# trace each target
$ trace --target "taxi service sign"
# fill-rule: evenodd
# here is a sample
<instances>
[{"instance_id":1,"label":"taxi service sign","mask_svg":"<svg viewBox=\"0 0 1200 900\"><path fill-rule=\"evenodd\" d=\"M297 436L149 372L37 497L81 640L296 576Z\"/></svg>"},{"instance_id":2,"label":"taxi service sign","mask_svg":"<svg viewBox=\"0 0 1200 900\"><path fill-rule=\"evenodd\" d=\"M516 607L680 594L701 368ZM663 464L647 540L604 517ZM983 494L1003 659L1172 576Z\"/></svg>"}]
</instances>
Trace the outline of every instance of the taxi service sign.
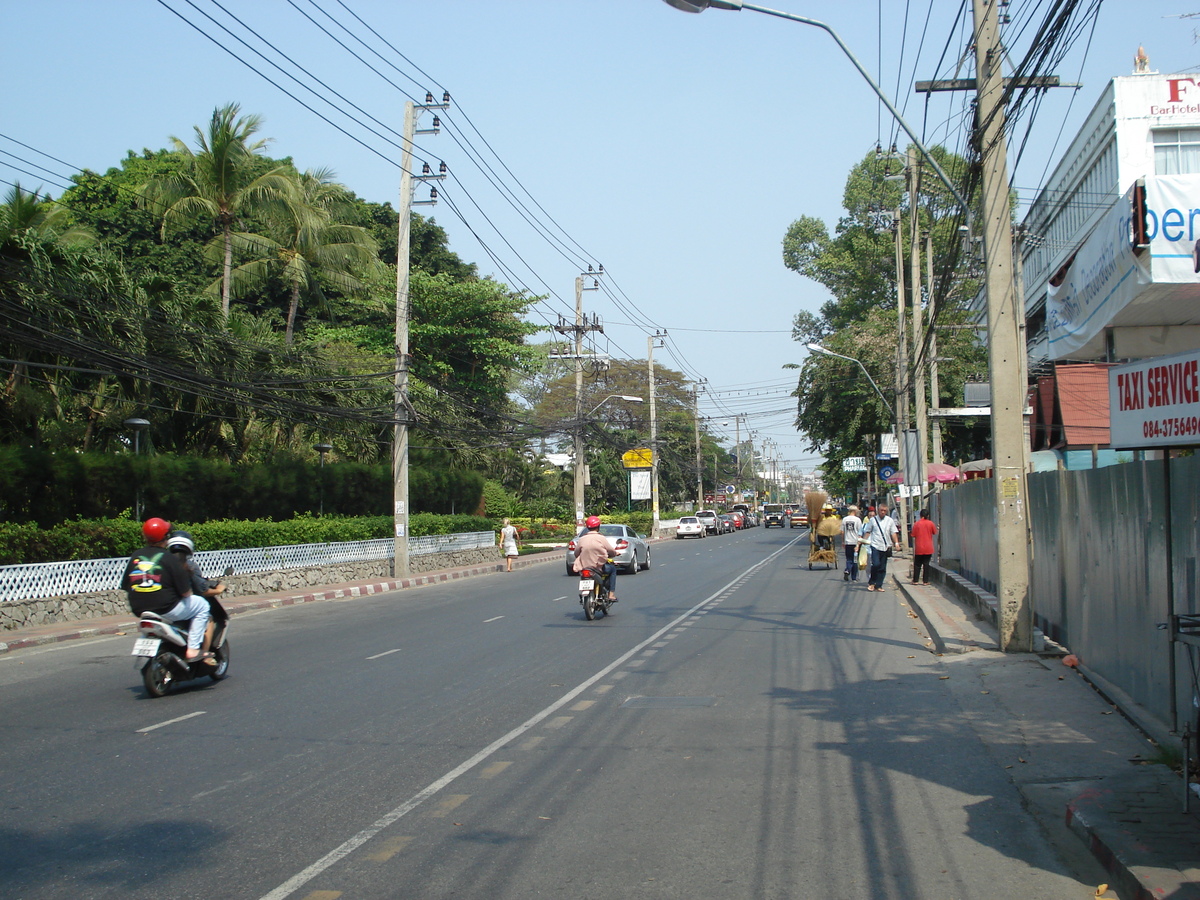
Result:
<instances>
[{"instance_id":1,"label":"taxi service sign","mask_svg":"<svg viewBox=\"0 0 1200 900\"><path fill-rule=\"evenodd\" d=\"M653 451L649 448L637 448L625 452L622 456L622 462L624 467L629 469L650 468L653 466Z\"/></svg>"},{"instance_id":2,"label":"taxi service sign","mask_svg":"<svg viewBox=\"0 0 1200 900\"><path fill-rule=\"evenodd\" d=\"M1192 351L1182 354L1150 359L1109 368L1110 432L1110 446L1114 448L1134 448L1187 446L1200 444L1200 352Z\"/></svg>"}]
</instances>

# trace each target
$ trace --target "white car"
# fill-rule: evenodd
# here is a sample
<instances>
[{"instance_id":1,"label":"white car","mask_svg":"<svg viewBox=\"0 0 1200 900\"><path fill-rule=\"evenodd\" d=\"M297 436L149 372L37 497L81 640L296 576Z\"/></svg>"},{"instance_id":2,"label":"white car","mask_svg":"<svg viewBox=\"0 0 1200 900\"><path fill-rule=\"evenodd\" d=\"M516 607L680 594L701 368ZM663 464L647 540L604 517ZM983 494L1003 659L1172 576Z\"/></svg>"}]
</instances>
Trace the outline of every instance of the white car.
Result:
<instances>
[{"instance_id":1,"label":"white car","mask_svg":"<svg viewBox=\"0 0 1200 900\"><path fill-rule=\"evenodd\" d=\"M687 537L705 538L706 534L706 530L705 526L697 516L685 516L680 518L676 531L676 539L681 539Z\"/></svg>"}]
</instances>

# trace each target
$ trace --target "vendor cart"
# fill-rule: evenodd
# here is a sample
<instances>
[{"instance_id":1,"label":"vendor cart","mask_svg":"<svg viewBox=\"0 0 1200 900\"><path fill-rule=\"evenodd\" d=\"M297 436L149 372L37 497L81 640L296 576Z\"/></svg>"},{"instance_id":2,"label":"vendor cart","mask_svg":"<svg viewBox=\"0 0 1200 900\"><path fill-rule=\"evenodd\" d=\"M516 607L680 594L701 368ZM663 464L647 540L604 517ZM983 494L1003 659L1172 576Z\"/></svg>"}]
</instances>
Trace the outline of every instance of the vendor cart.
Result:
<instances>
[{"instance_id":1,"label":"vendor cart","mask_svg":"<svg viewBox=\"0 0 1200 900\"><path fill-rule=\"evenodd\" d=\"M805 494L806 504L809 508L809 539L810 543L809 570L813 569L814 563L824 563L828 569L837 565L836 548L836 536L841 533L841 523L833 507L826 502L826 495L822 492L810 492Z\"/></svg>"},{"instance_id":2,"label":"vendor cart","mask_svg":"<svg viewBox=\"0 0 1200 900\"><path fill-rule=\"evenodd\" d=\"M837 562L834 540L831 536L820 536L810 530L809 536L810 544L810 551L808 561L808 567L811 571L815 563L825 563L827 568L832 568Z\"/></svg>"}]
</instances>

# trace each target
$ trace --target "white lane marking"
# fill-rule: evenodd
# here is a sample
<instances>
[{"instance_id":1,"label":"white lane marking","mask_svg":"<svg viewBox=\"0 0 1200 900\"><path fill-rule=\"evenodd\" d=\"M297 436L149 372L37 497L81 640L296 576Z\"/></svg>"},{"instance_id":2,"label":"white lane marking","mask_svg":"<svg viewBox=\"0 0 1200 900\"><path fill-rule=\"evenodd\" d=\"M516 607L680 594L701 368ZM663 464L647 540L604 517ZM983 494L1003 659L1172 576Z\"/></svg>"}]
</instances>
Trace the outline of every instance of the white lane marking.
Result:
<instances>
[{"instance_id":1,"label":"white lane marking","mask_svg":"<svg viewBox=\"0 0 1200 900\"><path fill-rule=\"evenodd\" d=\"M484 620L484 624L490 623L496 621L505 617L504 615L500 615Z\"/></svg>"},{"instance_id":2,"label":"white lane marking","mask_svg":"<svg viewBox=\"0 0 1200 900\"><path fill-rule=\"evenodd\" d=\"M330 868L441 790L549 717L611 673L615 680L628 673L614 671L666 633L694 614L700 607L734 585L738 579L733 580L617 658L558 699L439 778L389 812L265 895L259 900L283 900L307 883ZM746 577L789 549L796 541L791 542L748 568L739 578Z\"/></svg>"},{"instance_id":3,"label":"white lane marking","mask_svg":"<svg viewBox=\"0 0 1200 900\"><path fill-rule=\"evenodd\" d=\"M377 659L394 653L401 652L400 648L397 648L374 655L366 658L368 661Z\"/></svg>"},{"instance_id":4,"label":"white lane marking","mask_svg":"<svg viewBox=\"0 0 1200 900\"><path fill-rule=\"evenodd\" d=\"M551 602L558 602L559 600L568 599L566 598L568 597L565 596L561 597L557 597L552 599Z\"/></svg>"},{"instance_id":5,"label":"white lane marking","mask_svg":"<svg viewBox=\"0 0 1200 900\"><path fill-rule=\"evenodd\" d=\"M144 728L138 729L136 733L145 733L173 724L206 714L206 711L197 711L150 726Z\"/></svg>"}]
</instances>

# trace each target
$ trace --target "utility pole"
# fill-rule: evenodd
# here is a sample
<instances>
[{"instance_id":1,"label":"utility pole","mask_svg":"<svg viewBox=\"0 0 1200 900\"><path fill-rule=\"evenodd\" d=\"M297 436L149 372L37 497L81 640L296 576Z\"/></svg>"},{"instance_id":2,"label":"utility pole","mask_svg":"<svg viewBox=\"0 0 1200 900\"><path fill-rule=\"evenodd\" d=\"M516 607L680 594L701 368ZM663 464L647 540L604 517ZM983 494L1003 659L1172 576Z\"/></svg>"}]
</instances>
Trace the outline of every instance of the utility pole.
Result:
<instances>
[{"instance_id":1,"label":"utility pole","mask_svg":"<svg viewBox=\"0 0 1200 900\"><path fill-rule=\"evenodd\" d=\"M693 402L696 476L696 510L703 509L703 499L704 501L702 471L698 400L699 392L704 389L707 380L703 379L693 385Z\"/></svg>"},{"instance_id":2,"label":"utility pole","mask_svg":"<svg viewBox=\"0 0 1200 900\"><path fill-rule=\"evenodd\" d=\"M575 319L572 325L560 316L554 330L565 335L570 334L574 336L574 354L570 357L574 360L575 374L575 412L573 424L573 446L574 452L573 475L573 495L576 524L581 524L585 516L585 487L587 475L583 436L583 334L593 331L603 332L603 326L596 317L586 317L583 311L582 298L584 290L598 290L598 277L604 274L603 265L595 272L589 264L588 272L580 274L575 280ZM549 358L563 358L564 354L551 354ZM593 285L589 286L584 281L590 277Z\"/></svg>"},{"instance_id":3,"label":"utility pole","mask_svg":"<svg viewBox=\"0 0 1200 900\"><path fill-rule=\"evenodd\" d=\"M657 436L656 401L653 355L654 347L664 347L663 337L665 333L656 331L654 335L648 337L648 384L650 412L651 466L652 539L657 539L660 523L660 508L658 482L659 454Z\"/></svg>"},{"instance_id":4,"label":"utility pole","mask_svg":"<svg viewBox=\"0 0 1200 900\"><path fill-rule=\"evenodd\" d=\"M985 253L991 399L992 450L997 519L999 569L998 573L999 633L1001 649L1028 652L1033 649L1032 611L1029 596L1028 546L1026 535L1026 447L1024 435L1025 385L1020 381L1026 349L1021 339L1024 310L1016 309L1013 266L1013 250L1004 128L1005 120L1002 62L1004 57L998 26L999 0L973 0L977 85L978 144L982 163L983 216L982 223Z\"/></svg>"},{"instance_id":5,"label":"utility pole","mask_svg":"<svg viewBox=\"0 0 1200 900\"><path fill-rule=\"evenodd\" d=\"M412 201L413 181L433 180L446 177L444 162L437 176L425 165L425 174L416 177L412 173L412 151L415 134L439 134L440 120L434 116L432 129L416 130L418 112L429 110L443 110L449 107L449 94L444 92L442 103L435 105L433 95L427 92L425 104L417 105L410 101L405 103L399 201L395 326L394 425L392 456L394 519L394 548L393 575L398 578L408 575L409 461L409 427L417 422L407 391L409 364L409 310L411 206L436 204L437 190L432 188L429 201Z\"/></svg>"},{"instance_id":6,"label":"utility pole","mask_svg":"<svg viewBox=\"0 0 1200 900\"><path fill-rule=\"evenodd\" d=\"M908 425L907 396L904 384L907 376L907 343L905 305L905 285L903 251L903 218L898 208L894 213L895 239L896 293L898 321L898 340L894 383L895 399L895 436L897 447L897 470L904 474L906 482L911 476L905 448L905 433ZM907 551L907 501L902 491L898 490L898 507L900 511L899 533L902 550Z\"/></svg>"},{"instance_id":7,"label":"utility pole","mask_svg":"<svg viewBox=\"0 0 1200 900\"><path fill-rule=\"evenodd\" d=\"M937 314L933 276L933 257L932 234L927 231L924 236L925 240L926 268L926 282L928 286L930 302L929 362L931 407L936 410L940 408L940 388L938 370L938 351L936 333L936 324ZM935 414L932 423L932 458L934 462L943 463L942 438L942 425L940 416Z\"/></svg>"},{"instance_id":8,"label":"utility pole","mask_svg":"<svg viewBox=\"0 0 1200 900\"><path fill-rule=\"evenodd\" d=\"M912 309L911 332L914 361L913 374L914 407L917 459L908 463L911 473L906 470L906 481L916 484L921 492L925 489L927 412L925 367L921 364L922 323L919 200L921 170L916 148L910 145L908 149L908 185L910 210L911 252L910 256ZM932 291L931 281L928 289Z\"/></svg>"}]
</instances>

